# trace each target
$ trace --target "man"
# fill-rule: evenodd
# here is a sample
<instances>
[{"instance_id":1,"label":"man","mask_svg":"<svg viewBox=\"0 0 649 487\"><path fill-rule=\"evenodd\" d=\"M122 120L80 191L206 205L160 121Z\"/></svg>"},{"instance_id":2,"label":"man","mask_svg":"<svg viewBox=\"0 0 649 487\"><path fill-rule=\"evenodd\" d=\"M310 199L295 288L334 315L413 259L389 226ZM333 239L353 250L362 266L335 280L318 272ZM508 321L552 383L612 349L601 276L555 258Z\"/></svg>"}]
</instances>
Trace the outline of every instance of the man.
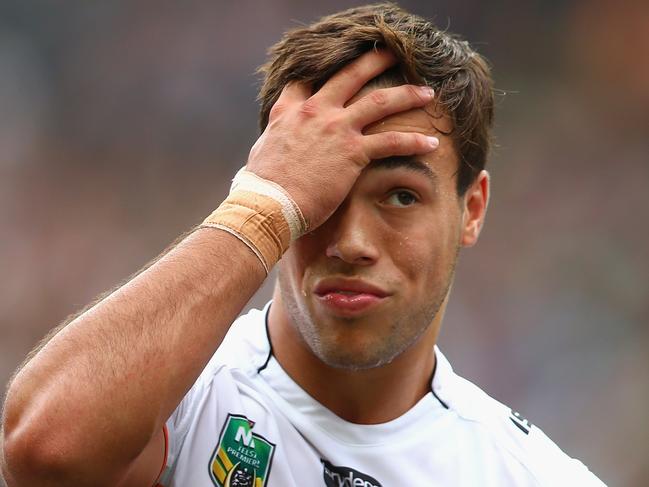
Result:
<instances>
[{"instance_id":1,"label":"man","mask_svg":"<svg viewBox=\"0 0 649 487\"><path fill-rule=\"evenodd\" d=\"M487 206L490 182L485 168L493 108L490 73L483 59L464 42L390 4L351 9L289 33L272 50L260 96L262 135L252 149L245 168L236 175L229 197L199 227L144 271L59 330L20 370L10 386L5 406L3 470L10 486L273 486L404 486L602 485L581 463L568 457L537 428L456 375L435 344L448 299L459 249L477 242ZM233 322L279 258L279 277L272 303Z\"/></svg>"}]
</instances>

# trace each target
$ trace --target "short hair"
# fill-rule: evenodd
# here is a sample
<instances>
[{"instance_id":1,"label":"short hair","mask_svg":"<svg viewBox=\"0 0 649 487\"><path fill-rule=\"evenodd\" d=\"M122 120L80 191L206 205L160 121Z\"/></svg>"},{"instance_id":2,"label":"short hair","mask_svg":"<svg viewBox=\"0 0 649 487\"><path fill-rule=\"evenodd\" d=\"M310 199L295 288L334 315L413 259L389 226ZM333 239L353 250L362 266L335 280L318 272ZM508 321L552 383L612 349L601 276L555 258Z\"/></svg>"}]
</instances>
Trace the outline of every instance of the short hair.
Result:
<instances>
[{"instance_id":1,"label":"short hair","mask_svg":"<svg viewBox=\"0 0 649 487\"><path fill-rule=\"evenodd\" d=\"M376 48L385 48L394 53L398 61L397 65L371 82L394 86L407 83L431 86L436 92L436 107L451 118L453 127L450 133L459 159L457 191L461 196L485 166L490 147L494 105L493 84L489 67L485 59L472 49L467 42L458 36L439 29L430 21L406 11L391 2L353 8L324 17L312 24L287 31L281 40L269 49L268 61L259 68L263 81L258 98L260 102L260 127L263 132L268 122L270 111L286 84L293 81L312 83L316 92L335 72L364 53Z\"/></svg>"}]
</instances>

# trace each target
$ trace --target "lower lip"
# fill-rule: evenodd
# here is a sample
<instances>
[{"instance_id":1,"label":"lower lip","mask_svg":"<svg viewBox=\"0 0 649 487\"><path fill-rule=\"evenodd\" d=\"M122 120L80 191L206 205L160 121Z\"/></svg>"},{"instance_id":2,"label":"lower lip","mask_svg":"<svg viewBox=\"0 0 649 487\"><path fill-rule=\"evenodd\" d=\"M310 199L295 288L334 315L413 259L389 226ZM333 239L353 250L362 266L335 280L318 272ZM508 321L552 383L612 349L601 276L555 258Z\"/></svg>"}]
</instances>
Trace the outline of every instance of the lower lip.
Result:
<instances>
[{"instance_id":1,"label":"lower lip","mask_svg":"<svg viewBox=\"0 0 649 487\"><path fill-rule=\"evenodd\" d=\"M381 297L376 295L363 293L357 294L328 293L317 297L318 301L335 313L344 316L353 316L361 313L379 304L385 300L385 297Z\"/></svg>"}]
</instances>

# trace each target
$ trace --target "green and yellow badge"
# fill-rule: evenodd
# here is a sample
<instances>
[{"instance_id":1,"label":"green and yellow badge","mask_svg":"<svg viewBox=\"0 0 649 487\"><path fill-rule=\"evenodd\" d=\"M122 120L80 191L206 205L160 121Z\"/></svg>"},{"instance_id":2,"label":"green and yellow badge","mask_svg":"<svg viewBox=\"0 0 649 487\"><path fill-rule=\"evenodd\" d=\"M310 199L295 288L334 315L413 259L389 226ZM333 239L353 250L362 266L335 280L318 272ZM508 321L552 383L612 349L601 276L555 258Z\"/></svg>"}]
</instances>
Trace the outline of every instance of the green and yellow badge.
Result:
<instances>
[{"instance_id":1,"label":"green and yellow badge","mask_svg":"<svg viewBox=\"0 0 649 487\"><path fill-rule=\"evenodd\" d=\"M209 469L210 476L216 487L265 487L266 485L274 451L275 445L252 431L255 423L240 415L229 414L220 434L219 442L214 451L210 460Z\"/></svg>"}]
</instances>

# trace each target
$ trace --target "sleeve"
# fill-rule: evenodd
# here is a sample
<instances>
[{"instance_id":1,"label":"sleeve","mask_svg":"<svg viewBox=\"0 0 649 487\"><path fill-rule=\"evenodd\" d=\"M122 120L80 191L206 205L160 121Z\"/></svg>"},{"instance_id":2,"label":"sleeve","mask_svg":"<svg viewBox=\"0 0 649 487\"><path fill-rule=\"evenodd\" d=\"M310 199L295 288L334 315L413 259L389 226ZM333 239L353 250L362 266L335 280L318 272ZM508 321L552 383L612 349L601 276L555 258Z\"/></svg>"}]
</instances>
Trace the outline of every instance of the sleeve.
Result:
<instances>
[{"instance_id":1,"label":"sleeve","mask_svg":"<svg viewBox=\"0 0 649 487\"><path fill-rule=\"evenodd\" d=\"M542 463L538 463L535 469L542 486L570 485L588 487L606 487L606 485L596 476L580 461L571 457L565 453L550 439L539 429L535 427L530 434L530 452L534 455L537 460L542 460Z\"/></svg>"}]
</instances>

